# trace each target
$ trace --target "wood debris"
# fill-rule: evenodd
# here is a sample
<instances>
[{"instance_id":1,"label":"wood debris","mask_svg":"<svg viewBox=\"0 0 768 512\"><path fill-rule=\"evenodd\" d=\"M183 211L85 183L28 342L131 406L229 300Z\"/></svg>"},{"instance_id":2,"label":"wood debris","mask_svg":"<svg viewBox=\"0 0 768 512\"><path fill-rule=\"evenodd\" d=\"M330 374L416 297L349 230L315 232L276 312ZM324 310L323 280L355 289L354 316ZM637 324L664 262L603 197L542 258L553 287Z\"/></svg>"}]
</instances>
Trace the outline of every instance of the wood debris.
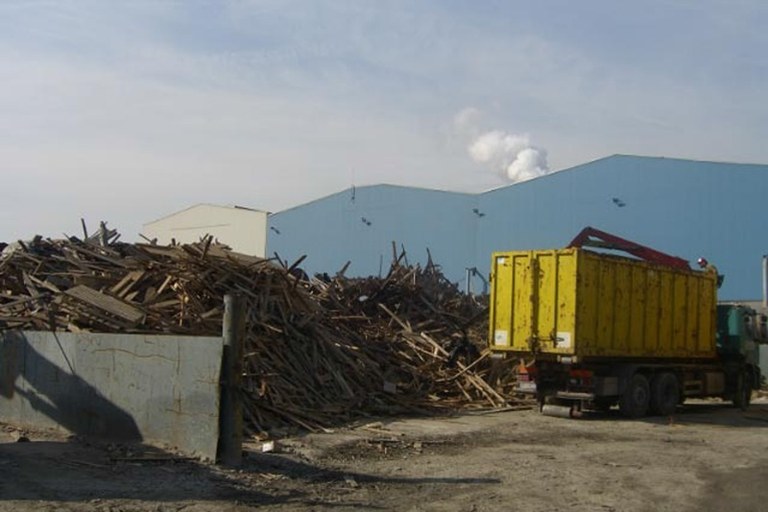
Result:
<instances>
[{"instance_id":1,"label":"wood debris","mask_svg":"<svg viewBox=\"0 0 768 512\"><path fill-rule=\"evenodd\" d=\"M119 235L102 225L98 233L84 239L51 240L39 237L7 247L0 257L0 330L14 329L220 336L225 293L245 296L248 310L243 382L246 426L253 433L296 427L317 431L368 415L447 412L462 408L507 407L511 371L495 371L485 346L488 309L447 281L430 259L425 267L407 265L405 252L395 253L389 273L383 278L350 279L340 272L335 276L322 275L309 278L299 269L300 260L293 264L238 254L206 237L198 243L169 246L117 242Z\"/></svg>"}]
</instances>

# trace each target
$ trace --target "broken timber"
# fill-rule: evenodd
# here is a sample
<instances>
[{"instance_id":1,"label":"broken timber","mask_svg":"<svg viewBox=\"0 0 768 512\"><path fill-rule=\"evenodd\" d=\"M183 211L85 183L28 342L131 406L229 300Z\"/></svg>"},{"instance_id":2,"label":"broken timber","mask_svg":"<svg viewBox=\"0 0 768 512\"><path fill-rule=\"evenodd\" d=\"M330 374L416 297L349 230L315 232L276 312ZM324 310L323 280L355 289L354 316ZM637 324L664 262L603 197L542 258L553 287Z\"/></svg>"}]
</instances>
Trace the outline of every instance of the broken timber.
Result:
<instances>
[{"instance_id":1,"label":"broken timber","mask_svg":"<svg viewBox=\"0 0 768 512\"><path fill-rule=\"evenodd\" d=\"M119 235L103 228L86 239L51 240L39 238L7 248L0 257L0 330L19 329L148 333L172 333L215 336L222 332L223 296L238 293L246 303L246 330L242 369L243 407L247 430L255 433L296 427L316 431L370 414L439 413L468 408L507 407L512 373L495 371L486 352L473 361L460 359L455 365L448 365L452 346L458 341L474 343L480 352L485 346L487 323L484 307L445 279L430 257L426 267L408 265L404 251L395 255L385 278L346 278L343 270L334 275L309 277L299 268L300 260L290 265L235 253L207 238L198 243L166 247L118 242Z\"/></svg>"}]
</instances>

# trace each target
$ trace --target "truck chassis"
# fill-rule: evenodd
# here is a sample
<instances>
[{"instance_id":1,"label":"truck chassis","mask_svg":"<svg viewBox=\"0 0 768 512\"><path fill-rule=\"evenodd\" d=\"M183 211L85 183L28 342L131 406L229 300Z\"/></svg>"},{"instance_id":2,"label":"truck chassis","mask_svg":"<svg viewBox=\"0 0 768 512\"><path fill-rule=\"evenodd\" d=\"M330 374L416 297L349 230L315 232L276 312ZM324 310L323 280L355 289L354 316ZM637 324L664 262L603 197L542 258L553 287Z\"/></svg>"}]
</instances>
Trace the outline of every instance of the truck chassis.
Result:
<instances>
[{"instance_id":1,"label":"truck chassis","mask_svg":"<svg viewBox=\"0 0 768 512\"><path fill-rule=\"evenodd\" d=\"M536 395L542 413L559 416L578 416L585 410L605 411L616 405L625 417L635 418L650 415L670 415L688 398L718 397L731 402L744 410L749 404L752 390L759 388L761 380L760 367L737 360L721 362L682 361L674 363L657 361L595 361L573 364L544 360L528 366L521 366L518 371L518 391Z\"/></svg>"}]
</instances>

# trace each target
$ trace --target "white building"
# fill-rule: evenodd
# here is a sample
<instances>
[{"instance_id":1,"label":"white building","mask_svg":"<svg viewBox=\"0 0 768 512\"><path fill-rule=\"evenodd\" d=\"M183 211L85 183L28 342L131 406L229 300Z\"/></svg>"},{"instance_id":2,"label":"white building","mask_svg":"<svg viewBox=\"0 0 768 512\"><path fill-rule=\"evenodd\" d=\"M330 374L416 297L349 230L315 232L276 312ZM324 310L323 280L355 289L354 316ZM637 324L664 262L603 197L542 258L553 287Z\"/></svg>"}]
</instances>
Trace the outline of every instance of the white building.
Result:
<instances>
[{"instance_id":1,"label":"white building","mask_svg":"<svg viewBox=\"0 0 768 512\"><path fill-rule=\"evenodd\" d=\"M232 207L207 204L199 204L143 225L142 235L150 240L155 239L161 244L199 242L205 235L212 235L216 241L227 245L237 252L261 257L265 257L266 251L267 212L236 206Z\"/></svg>"}]
</instances>

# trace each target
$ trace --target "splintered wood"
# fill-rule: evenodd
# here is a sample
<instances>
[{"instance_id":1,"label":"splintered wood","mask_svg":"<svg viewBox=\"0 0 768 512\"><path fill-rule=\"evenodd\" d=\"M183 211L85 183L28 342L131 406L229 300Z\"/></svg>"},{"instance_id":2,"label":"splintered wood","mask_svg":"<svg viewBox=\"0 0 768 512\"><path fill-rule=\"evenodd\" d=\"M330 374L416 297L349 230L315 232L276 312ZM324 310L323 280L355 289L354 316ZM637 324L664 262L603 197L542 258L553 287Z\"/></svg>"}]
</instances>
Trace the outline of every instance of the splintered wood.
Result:
<instances>
[{"instance_id":1,"label":"splintered wood","mask_svg":"<svg viewBox=\"0 0 768 512\"><path fill-rule=\"evenodd\" d=\"M169 247L117 242L117 235L103 227L100 233L86 239L51 240L39 238L7 248L0 259L0 330L17 329L143 333L170 333L215 336L221 335L224 294L235 293L246 297L248 311L244 361L243 390L247 428L254 433L289 427L319 430L367 415L440 412L470 407L501 407L507 405L511 371L496 371L485 347L487 310L447 281L430 259L425 267L407 265L404 252L396 255L386 278L350 279L340 274L308 278L296 263L292 265L234 253L207 238L199 243Z\"/></svg>"}]
</instances>

